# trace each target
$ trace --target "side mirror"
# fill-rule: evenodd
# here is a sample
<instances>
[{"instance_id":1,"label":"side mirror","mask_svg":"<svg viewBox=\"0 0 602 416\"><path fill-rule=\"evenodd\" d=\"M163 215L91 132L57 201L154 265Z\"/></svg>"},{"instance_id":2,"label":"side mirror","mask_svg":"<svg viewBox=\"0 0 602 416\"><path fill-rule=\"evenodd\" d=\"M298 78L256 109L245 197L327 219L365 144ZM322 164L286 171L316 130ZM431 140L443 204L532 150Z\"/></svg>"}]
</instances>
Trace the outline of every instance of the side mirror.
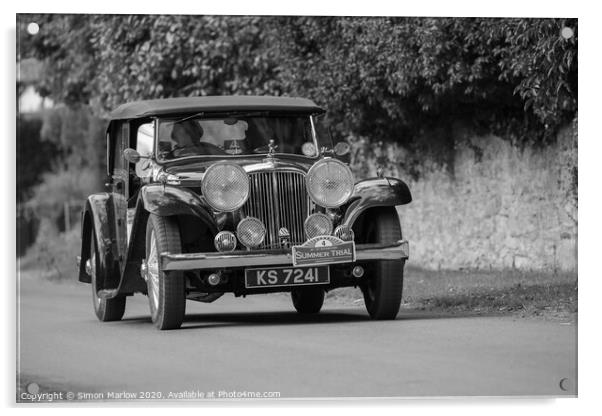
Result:
<instances>
[{"instance_id":1,"label":"side mirror","mask_svg":"<svg viewBox=\"0 0 602 416\"><path fill-rule=\"evenodd\" d=\"M136 150L131 148L128 148L123 151L123 155L126 160L131 163L137 163L143 158Z\"/></svg>"},{"instance_id":2,"label":"side mirror","mask_svg":"<svg viewBox=\"0 0 602 416\"><path fill-rule=\"evenodd\" d=\"M349 154L351 150L351 146L346 142L338 142L334 147L334 153L338 156L343 156Z\"/></svg>"}]
</instances>

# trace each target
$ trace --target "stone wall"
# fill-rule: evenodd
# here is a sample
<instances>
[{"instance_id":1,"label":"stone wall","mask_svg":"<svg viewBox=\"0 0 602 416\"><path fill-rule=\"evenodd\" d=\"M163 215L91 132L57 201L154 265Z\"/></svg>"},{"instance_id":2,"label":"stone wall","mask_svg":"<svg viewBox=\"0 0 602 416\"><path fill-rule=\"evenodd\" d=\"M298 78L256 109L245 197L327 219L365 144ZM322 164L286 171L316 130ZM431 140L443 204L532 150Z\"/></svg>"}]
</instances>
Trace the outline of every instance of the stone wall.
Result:
<instances>
[{"instance_id":1,"label":"stone wall","mask_svg":"<svg viewBox=\"0 0 602 416\"><path fill-rule=\"evenodd\" d=\"M413 195L413 203L399 208L404 235L411 243L411 264L430 269L456 269L465 268L494 269L515 268L525 270L549 270L576 271L577 265L577 140L576 122L560 131L554 144L543 147L521 149L496 136L472 137L466 135L455 139L453 168L424 160L419 179L411 180L403 167L406 153L397 145L383 145L376 153L381 162L387 160L385 172L407 180ZM373 163L358 162L356 154L354 168L370 166L365 173L373 174Z\"/></svg>"}]
</instances>

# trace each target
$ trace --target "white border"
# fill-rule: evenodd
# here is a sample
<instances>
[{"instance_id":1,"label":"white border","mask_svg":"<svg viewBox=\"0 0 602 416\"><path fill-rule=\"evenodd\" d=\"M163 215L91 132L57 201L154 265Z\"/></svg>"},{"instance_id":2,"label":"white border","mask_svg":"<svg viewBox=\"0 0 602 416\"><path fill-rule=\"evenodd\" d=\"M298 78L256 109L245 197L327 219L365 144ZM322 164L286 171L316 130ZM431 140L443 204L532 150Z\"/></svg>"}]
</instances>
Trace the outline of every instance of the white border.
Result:
<instances>
[{"instance_id":1,"label":"white border","mask_svg":"<svg viewBox=\"0 0 602 416\"><path fill-rule=\"evenodd\" d=\"M9 187L10 199L14 202L15 148L14 142L15 132L14 60L15 52L15 12L155 13L250 14L377 15L539 17L559 16L579 18L579 81L580 85L579 114L579 349L579 399L491 399L463 398L452 400L353 400L346 402L291 401L276 403L214 403L211 414L243 408L250 414L282 414L282 409L287 407L286 414L298 415L313 411L305 408L318 405L331 414L334 406L344 406L346 414L365 414L367 406L378 408L378 413L393 414L419 412L423 414L496 415L521 414L526 410L530 414L563 415L599 408L600 352L602 348L598 334L600 323L599 297L602 292L599 258L600 210L601 205L599 159L602 152L599 118L601 93L599 70L602 66L600 56L600 14L595 2L540 1L508 0L502 2L425 0L418 2L371 1L354 4L313 0L290 2L232 0L228 2L166 2L151 5L148 1L124 1L109 0L84 6L82 2L57 0L51 1L31 0L19 3L5 2L2 14L6 64L3 68L3 79L6 92L0 113L6 127L4 156L2 167L5 178L12 183ZM15 294L14 219L14 204L9 203L2 204L3 230L13 230L3 236L1 251L1 263L4 267L3 282L5 333L8 344L4 344L5 369L0 390L4 393L3 404L10 407L14 400L14 376ZM76 409L53 405L45 407L44 412L60 414L81 411ZM145 413L165 413L164 406L154 409L145 409ZM91 409L94 405L83 405L87 412L107 412L103 409ZM101 404L106 407L132 407L122 403L116 405ZM198 412L198 410L180 408L178 411ZM189 407L184 402L178 407Z\"/></svg>"}]
</instances>

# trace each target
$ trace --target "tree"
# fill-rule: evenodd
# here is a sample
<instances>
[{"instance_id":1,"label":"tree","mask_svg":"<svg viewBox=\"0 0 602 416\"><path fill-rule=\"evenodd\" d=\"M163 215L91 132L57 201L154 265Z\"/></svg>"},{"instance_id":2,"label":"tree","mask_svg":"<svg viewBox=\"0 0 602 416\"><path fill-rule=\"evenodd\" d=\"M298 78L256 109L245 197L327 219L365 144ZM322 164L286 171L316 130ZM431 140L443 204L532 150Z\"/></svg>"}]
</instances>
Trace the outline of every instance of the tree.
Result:
<instances>
[{"instance_id":1,"label":"tree","mask_svg":"<svg viewBox=\"0 0 602 416\"><path fill-rule=\"evenodd\" d=\"M514 133L524 140L544 141L561 125L573 116L576 110L576 74L577 20L545 19L404 18L325 18L303 17L280 22L281 44L287 64L280 74L286 89L304 95L309 95L328 105L333 118L348 130L380 139L396 138L414 139L425 125L447 124L452 120L469 121L479 127ZM567 40L560 35L566 24L573 28L574 35Z\"/></svg>"},{"instance_id":2,"label":"tree","mask_svg":"<svg viewBox=\"0 0 602 416\"><path fill-rule=\"evenodd\" d=\"M264 94L309 96L328 108L330 122L343 134L358 134L381 140L395 140L410 148L418 142L425 126L445 126L458 121L523 141L545 143L558 127L574 116L577 108L577 19L410 18L278 17L102 15L42 15L38 39L29 42L27 53L44 60L48 69L39 89L61 103L91 103L99 111L107 111L122 102L145 98L221 94ZM572 37L561 36L561 30L567 26L572 29Z\"/></svg>"},{"instance_id":3,"label":"tree","mask_svg":"<svg viewBox=\"0 0 602 416\"><path fill-rule=\"evenodd\" d=\"M17 150L16 155L17 159L16 163L17 167L17 201L20 203L26 201L31 195L32 188L41 180L43 173L49 170L53 160L57 153L56 147L51 143L41 140L40 133L42 121L39 117L17 117Z\"/></svg>"}]
</instances>

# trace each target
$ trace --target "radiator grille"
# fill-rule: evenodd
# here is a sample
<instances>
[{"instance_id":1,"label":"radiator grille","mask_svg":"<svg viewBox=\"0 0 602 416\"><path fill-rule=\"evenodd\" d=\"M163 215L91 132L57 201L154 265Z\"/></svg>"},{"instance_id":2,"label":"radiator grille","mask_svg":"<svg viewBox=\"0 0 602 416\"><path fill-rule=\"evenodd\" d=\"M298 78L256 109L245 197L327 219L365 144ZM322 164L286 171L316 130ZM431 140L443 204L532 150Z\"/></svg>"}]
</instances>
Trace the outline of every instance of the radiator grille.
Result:
<instances>
[{"instance_id":1,"label":"radiator grille","mask_svg":"<svg viewBox=\"0 0 602 416\"><path fill-rule=\"evenodd\" d=\"M249 198L242 210L245 215L259 218L265 225L267 230L265 239L259 249L271 249L280 247L278 231L282 227L286 227L290 234L292 244L300 244L305 241L303 223L313 208L313 204L307 193L305 183L305 175L299 172L283 171L269 171L269 172L250 173L250 191Z\"/></svg>"}]
</instances>

